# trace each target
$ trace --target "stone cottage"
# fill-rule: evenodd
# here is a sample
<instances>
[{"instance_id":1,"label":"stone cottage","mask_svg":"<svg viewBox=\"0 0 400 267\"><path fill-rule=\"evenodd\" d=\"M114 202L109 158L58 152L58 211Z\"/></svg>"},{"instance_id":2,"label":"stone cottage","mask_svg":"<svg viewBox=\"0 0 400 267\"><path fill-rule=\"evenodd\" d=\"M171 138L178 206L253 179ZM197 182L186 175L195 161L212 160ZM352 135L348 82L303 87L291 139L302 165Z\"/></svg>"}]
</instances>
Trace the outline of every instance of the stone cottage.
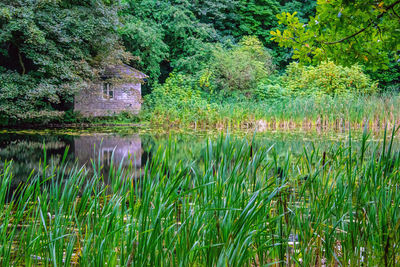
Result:
<instances>
[{"instance_id":1,"label":"stone cottage","mask_svg":"<svg viewBox=\"0 0 400 267\"><path fill-rule=\"evenodd\" d=\"M84 116L108 116L117 114L123 111L128 111L134 113L138 113L141 107L141 85L146 80L147 76L141 72L125 64L122 65L110 66L105 69L100 76L99 81L95 82L90 86L79 93L75 98L74 111L79 112Z\"/></svg>"}]
</instances>

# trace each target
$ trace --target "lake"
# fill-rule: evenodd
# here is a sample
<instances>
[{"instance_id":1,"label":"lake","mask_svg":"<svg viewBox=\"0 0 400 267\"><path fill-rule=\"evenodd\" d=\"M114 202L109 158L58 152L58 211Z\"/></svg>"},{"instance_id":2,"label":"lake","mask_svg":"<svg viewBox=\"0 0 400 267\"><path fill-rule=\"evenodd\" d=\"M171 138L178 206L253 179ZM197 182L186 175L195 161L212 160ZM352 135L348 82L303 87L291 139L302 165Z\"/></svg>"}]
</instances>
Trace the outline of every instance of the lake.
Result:
<instances>
[{"instance_id":1,"label":"lake","mask_svg":"<svg viewBox=\"0 0 400 267\"><path fill-rule=\"evenodd\" d=\"M159 266L181 261L183 265L214 266L219 258L232 262L232 266L259 266L255 262L272 265L277 262L286 262L288 266L303 265L346 265L349 261L354 265L380 266L383 261L391 261L393 266L399 264L400 238L398 234L400 198L399 174L400 162L399 143L396 138L393 146L387 143L383 151L380 146L381 136L375 135L361 142L361 132L348 133L344 132L277 132L221 134L200 132L180 133L151 133L137 129L105 129L75 130L8 131L0 133L0 154L2 169L0 184L0 229L2 233L0 245L0 257L7 265L63 265L78 264L85 266L105 264L115 266L140 265Z\"/></svg>"},{"instance_id":2,"label":"lake","mask_svg":"<svg viewBox=\"0 0 400 267\"><path fill-rule=\"evenodd\" d=\"M220 137L221 133L210 132L170 133L157 133L141 132L136 129L122 127L116 130L112 128L94 129L89 129L82 131L72 129L60 131L47 130L35 131L4 131L0 133L0 164L4 164L4 161L13 161L14 186L27 179L32 170L39 170L44 158L44 146L46 153L46 160L49 165L57 166L61 161L67 148L67 162L71 164L77 162L80 166L84 165L90 170L93 161L102 165L103 174L107 178L111 165L115 166L130 167L136 170L138 177L147 160L157 148L167 146L169 139L177 151L175 160L190 161L196 162L202 149L204 149L209 139L214 140ZM299 131L272 131L262 133L244 132L232 134L237 139L245 138L250 142L254 137L254 141L258 146L271 147L280 157L301 155L306 150L318 149L322 152L332 146L339 146L348 141L349 132ZM352 138L356 149L361 137L361 132L352 133ZM375 143L381 140L376 135L371 137L369 141Z\"/></svg>"}]
</instances>

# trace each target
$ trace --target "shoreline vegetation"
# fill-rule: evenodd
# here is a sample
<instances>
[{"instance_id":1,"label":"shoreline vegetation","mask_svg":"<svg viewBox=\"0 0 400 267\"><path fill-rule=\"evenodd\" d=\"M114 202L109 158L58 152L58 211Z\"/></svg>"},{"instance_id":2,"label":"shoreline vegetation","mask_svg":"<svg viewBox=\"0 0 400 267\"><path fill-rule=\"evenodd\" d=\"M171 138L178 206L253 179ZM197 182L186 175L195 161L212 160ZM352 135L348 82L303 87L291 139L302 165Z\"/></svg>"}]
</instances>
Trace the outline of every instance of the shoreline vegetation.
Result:
<instances>
[{"instance_id":1,"label":"shoreline vegetation","mask_svg":"<svg viewBox=\"0 0 400 267\"><path fill-rule=\"evenodd\" d=\"M21 184L13 193L10 188L13 178L13 162L6 162L0 170L0 261L4 266L21 264L30 265L48 264L55 265L145 265L160 266L165 264L209 266L219 265L242 266L263 266L267 264L317 266L355 265L382 266L394 266L400 264L400 212L400 173L400 152L393 149L395 129L390 137L377 144L368 142L369 134L364 130L359 146L354 146L350 135L348 141L322 151L315 147L305 148L301 155L278 155L274 149L256 141L221 135L217 140L204 142L200 158L195 160L176 160L176 143L171 139L163 146L158 147L139 175L131 168L111 165L108 176L102 176L102 166L93 161L90 173L85 166L67 167L66 152L57 166L53 166L46 161L46 149L41 166L37 171L32 171L27 183Z\"/></svg>"},{"instance_id":2,"label":"shoreline vegetation","mask_svg":"<svg viewBox=\"0 0 400 267\"><path fill-rule=\"evenodd\" d=\"M370 1L360 0L334 3L300 0L231 0L172 1L168 0L135 0L113 1L106 0L74 1L67 0L47 1L43 4L35 1L14 0L0 3L0 68L0 124L4 127L23 124L74 123L78 116L73 111L80 95L105 94L97 85L105 84L108 97L101 97L101 101L116 97L110 106L101 105L104 112L118 110L123 101L117 95L119 85L134 82L124 75L112 78L106 73L108 69L125 64L147 74L137 98L132 105L139 106L139 94L143 97L143 112L138 119L155 125L227 128L227 127L248 128L262 119L271 127L288 127L293 124L299 127L310 122L314 125L357 124L362 124L364 119L380 126L382 121L398 122L398 113L389 111L391 102L387 107L373 102L377 94L400 93L399 24L400 2L395 0ZM359 104L365 104L364 114L358 115ZM88 96L89 106L97 101ZM345 110L352 105L357 106L349 113ZM110 90L110 83L116 91ZM327 112L322 110L327 104ZM128 118L135 120L129 113Z\"/></svg>"},{"instance_id":3,"label":"shoreline vegetation","mask_svg":"<svg viewBox=\"0 0 400 267\"><path fill-rule=\"evenodd\" d=\"M202 131L215 130L219 131L229 129L236 131L252 131L256 130L261 132L275 130L317 130L340 131L351 129L361 130L365 127L373 131L379 131L385 128L391 129L396 125L400 125L400 95L394 93L381 95L338 97L334 98L327 96L319 98L305 98L289 99L272 102L259 102L254 103L246 101L218 104L214 103L192 108L188 105L183 108L157 109L147 106L137 115L125 112L115 116L95 118L84 118L77 114L68 114L69 118L45 123L25 123L6 126L2 129L41 129L114 127L137 127L146 129L183 130L197 130Z\"/></svg>"}]
</instances>

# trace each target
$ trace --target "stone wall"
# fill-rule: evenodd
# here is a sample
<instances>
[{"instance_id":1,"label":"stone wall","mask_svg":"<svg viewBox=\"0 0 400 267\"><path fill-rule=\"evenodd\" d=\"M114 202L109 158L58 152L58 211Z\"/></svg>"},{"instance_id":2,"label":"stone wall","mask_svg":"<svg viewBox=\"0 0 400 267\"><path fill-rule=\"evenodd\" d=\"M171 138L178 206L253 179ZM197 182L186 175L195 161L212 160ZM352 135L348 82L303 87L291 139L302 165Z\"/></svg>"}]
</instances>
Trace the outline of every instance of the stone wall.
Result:
<instances>
[{"instance_id":1,"label":"stone wall","mask_svg":"<svg viewBox=\"0 0 400 267\"><path fill-rule=\"evenodd\" d=\"M112 85L114 92L114 99L103 99L103 83L96 83L79 93L75 98L74 111L79 112L84 116L108 116L117 114L123 111L128 111L137 114L141 108L141 84L116 84Z\"/></svg>"}]
</instances>

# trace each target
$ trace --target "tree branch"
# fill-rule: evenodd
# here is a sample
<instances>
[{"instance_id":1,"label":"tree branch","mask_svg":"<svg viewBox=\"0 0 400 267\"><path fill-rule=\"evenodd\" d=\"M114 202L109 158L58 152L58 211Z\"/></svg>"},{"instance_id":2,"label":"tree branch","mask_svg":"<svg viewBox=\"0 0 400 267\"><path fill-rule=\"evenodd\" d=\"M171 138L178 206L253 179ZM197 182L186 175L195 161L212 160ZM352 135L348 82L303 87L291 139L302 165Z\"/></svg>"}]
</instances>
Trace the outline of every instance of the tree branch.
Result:
<instances>
[{"instance_id":1,"label":"tree branch","mask_svg":"<svg viewBox=\"0 0 400 267\"><path fill-rule=\"evenodd\" d=\"M22 58L19 48L18 49L18 56L19 62L21 66L22 70L22 74L23 76L26 72L26 69L24 64Z\"/></svg>"},{"instance_id":2,"label":"tree branch","mask_svg":"<svg viewBox=\"0 0 400 267\"><path fill-rule=\"evenodd\" d=\"M343 38L339 40L330 42L324 42L324 44L329 45L340 43L352 38L360 34L366 30L372 25L374 24L372 20L366 27L349 36ZM397 1L390 5L386 7L385 8L386 12L383 12L377 16L376 20L377 19L379 19L386 13L387 13L387 10L392 9L394 10L394 7L399 4L400 4L400 0L397 0Z\"/></svg>"},{"instance_id":3,"label":"tree branch","mask_svg":"<svg viewBox=\"0 0 400 267\"><path fill-rule=\"evenodd\" d=\"M366 27L351 35L336 41L330 42L324 42L324 44L329 45L340 43L345 41L356 36L361 33L368 29L373 23L371 21Z\"/></svg>"},{"instance_id":4,"label":"tree branch","mask_svg":"<svg viewBox=\"0 0 400 267\"><path fill-rule=\"evenodd\" d=\"M400 17L396 12L393 6L392 8L392 12L393 10L394 15L400 19Z\"/></svg>"}]
</instances>

